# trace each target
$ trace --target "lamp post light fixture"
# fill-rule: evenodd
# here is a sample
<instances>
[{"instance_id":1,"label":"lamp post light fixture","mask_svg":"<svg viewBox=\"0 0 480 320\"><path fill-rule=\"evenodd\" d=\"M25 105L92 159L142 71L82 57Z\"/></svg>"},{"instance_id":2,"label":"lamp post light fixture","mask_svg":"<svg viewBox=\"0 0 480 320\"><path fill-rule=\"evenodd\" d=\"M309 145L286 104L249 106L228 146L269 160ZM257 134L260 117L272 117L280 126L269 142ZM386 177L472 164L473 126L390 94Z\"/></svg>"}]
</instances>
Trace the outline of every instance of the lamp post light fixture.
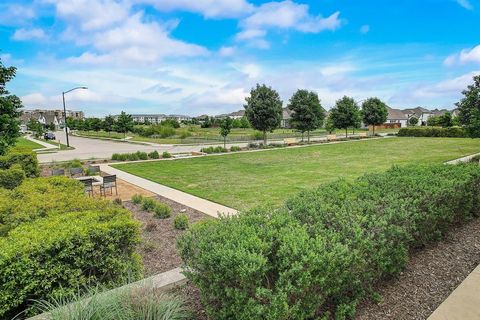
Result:
<instances>
[{"instance_id":1,"label":"lamp post light fixture","mask_svg":"<svg viewBox=\"0 0 480 320\"><path fill-rule=\"evenodd\" d=\"M84 86L79 86L81 87L76 87L66 91L62 92L63 103L64 115L64 122L66 137L67 147L69 147L69 143L68 130L66 113L65 94L66 94L75 90L80 89L88 89L88 88Z\"/></svg>"}]
</instances>

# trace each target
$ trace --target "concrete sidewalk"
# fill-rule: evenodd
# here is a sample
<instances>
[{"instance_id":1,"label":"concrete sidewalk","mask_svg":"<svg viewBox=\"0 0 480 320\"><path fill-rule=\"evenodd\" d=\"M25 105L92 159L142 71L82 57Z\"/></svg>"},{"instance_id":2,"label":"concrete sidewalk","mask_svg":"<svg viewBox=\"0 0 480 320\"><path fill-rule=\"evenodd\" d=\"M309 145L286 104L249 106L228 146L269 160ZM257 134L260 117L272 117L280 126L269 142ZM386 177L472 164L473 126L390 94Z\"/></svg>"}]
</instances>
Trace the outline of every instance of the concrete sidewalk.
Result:
<instances>
[{"instance_id":1,"label":"concrete sidewalk","mask_svg":"<svg viewBox=\"0 0 480 320\"><path fill-rule=\"evenodd\" d=\"M111 167L106 164L100 164L100 170L108 174L115 174L118 178L159 195L199 211L216 218L221 214L230 215L234 215L238 213L237 210L222 205L205 199L200 198L182 191L165 186L137 176L125 172Z\"/></svg>"},{"instance_id":2,"label":"concrete sidewalk","mask_svg":"<svg viewBox=\"0 0 480 320\"><path fill-rule=\"evenodd\" d=\"M480 264L467 277L450 295L432 314L427 320L476 320L480 319Z\"/></svg>"}]
</instances>

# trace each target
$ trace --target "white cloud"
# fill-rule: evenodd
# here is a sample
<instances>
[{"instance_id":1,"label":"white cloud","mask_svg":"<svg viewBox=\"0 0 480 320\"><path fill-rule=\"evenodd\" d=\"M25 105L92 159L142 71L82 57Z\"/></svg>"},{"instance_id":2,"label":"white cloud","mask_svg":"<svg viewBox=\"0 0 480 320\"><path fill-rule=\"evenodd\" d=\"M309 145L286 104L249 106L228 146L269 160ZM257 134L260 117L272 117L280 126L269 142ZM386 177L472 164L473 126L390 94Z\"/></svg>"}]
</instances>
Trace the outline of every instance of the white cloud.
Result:
<instances>
[{"instance_id":1,"label":"white cloud","mask_svg":"<svg viewBox=\"0 0 480 320\"><path fill-rule=\"evenodd\" d=\"M227 57L233 56L237 50L237 48L233 46L222 46L219 50L219 52L218 52L220 56Z\"/></svg>"},{"instance_id":2,"label":"white cloud","mask_svg":"<svg viewBox=\"0 0 480 320\"><path fill-rule=\"evenodd\" d=\"M476 63L480 63L480 45L478 45L470 49L464 49L462 50L458 53L453 54L447 57L444 61L444 65L448 66L452 66L458 64Z\"/></svg>"},{"instance_id":3,"label":"white cloud","mask_svg":"<svg viewBox=\"0 0 480 320\"><path fill-rule=\"evenodd\" d=\"M77 23L83 31L97 30L111 26L122 21L128 17L130 7L127 2L123 1L107 0L46 0L44 1L56 5L56 16L70 23Z\"/></svg>"},{"instance_id":4,"label":"white cloud","mask_svg":"<svg viewBox=\"0 0 480 320\"><path fill-rule=\"evenodd\" d=\"M22 28L16 30L12 37L13 40L22 41L28 40L32 40L36 39L37 40L41 40L47 38L47 36L44 31L44 30L39 28L27 29Z\"/></svg>"},{"instance_id":5,"label":"white cloud","mask_svg":"<svg viewBox=\"0 0 480 320\"><path fill-rule=\"evenodd\" d=\"M471 4L469 0L456 0L459 5L468 10L473 10L474 8L472 4Z\"/></svg>"},{"instance_id":6,"label":"white cloud","mask_svg":"<svg viewBox=\"0 0 480 320\"><path fill-rule=\"evenodd\" d=\"M367 34L370 30L370 26L368 25L363 25L362 27L361 25L360 32L360 33L365 34Z\"/></svg>"},{"instance_id":7,"label":"white cloud","mask_svg":"<svg viewBox=\"0 0 480 320\"><path fill-rule=\"evenodd\" d=\"M314 16L309 13L309 6L305 4L298 4L290 0L286 0L281 2L269 2L256 7L253 14L240 21L240 26L243 30L236 34L236 40L242 40L257 39L265 36L268 29L294 30L306 33L318 33L327 30L333 31L340 27L342 23L339 18L340 12L336 12L325 18L320 15Z\"/></svg>"},{"instance_id":8,"label":"white cloud","mask_svg":"<svg viewBox=\"0 0 480 320\"><path fill-rule=\"evenodd\" d=\"M179 10L192 12L201 14L207 18L236 18L244 16L253 10L253 5L244 0L164 0L160 1L156 0L133 0L137 3L147 3L153 5L158 11L170 11Z\"/></svg>"},{"instance_id":9,"label":"white cloud","mask_svg":"<svg viewBox=\"0 0 480 320\"><path fill-rule=\"evenodd\" d=\"M0 25L14 26L21 25L31 19L35 17L35 11L32 5L24 5L9 3L0 3Z\"/></svg>"}]
</instances>

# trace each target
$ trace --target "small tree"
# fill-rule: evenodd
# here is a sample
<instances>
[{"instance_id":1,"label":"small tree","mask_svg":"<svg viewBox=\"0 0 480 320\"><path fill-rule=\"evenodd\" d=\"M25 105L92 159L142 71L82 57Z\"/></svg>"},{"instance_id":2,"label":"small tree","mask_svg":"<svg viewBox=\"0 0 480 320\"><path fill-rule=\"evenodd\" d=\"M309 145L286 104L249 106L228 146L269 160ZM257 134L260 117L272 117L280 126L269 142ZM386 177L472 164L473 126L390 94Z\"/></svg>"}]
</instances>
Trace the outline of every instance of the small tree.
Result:
<instances>
[{"instance_id":1,"label":"small tree","mask_svg":"<svg viewBox=\"0 0 480 320\"><path fill-rule=\"evenodd\" d=\"M133 128L133 118L130 114L126 114L123 110L116 121L116 131L124 134L124 138L126 138L126 136L127 132L132 130Z\"/></svg>"},{"instance_id":2,"label":"small tree","mask_svg":"<svg viewBox=\"0 0 480 320\"><path fill-rule=\"evenodd\" d=\"M331 116L327 116L325 122L325 130L330 134L332 134L333 131L335 131L335 127Z\"/></svg>"},{"instance_id":3,"label":"small tree","mask_svg":"<svg viewBox=\"0 0 480 320\"><path fill-rule=\"evenodd\" d=\"M452 127L453 125L453 121L452 114L449 112L445 112L445 114L441 115L439 118L439 123L442 127L446 128L448 127Z\"/></svg>"},{"instance_id":4,"label":"small tree","mask_svg":"<svg viewBox=\"0 0 480 320\"><path fill-rule=\"evenodd\" d=\"M6 84L14 78L16 73L16 67L6 67L5 68L0 58L0 155L5 154L8 148L16 143L16 139L20 136L19 125L20 123L18 118L21 114L20 109L23 107L20 99L14 95L10 95L9 91L6 88Z\"/></svg>"},{"instance_id":5,"label":"small tree","mask_svg":"<svg viewBox=\"0 0 480 320\"><path fill-rule=\"evenodd\" d=\"M310 131L314 130L322 126L325 115L325 111L321 105L317 94L311 91L303 90L297 90L291 98L289 103L288 108L293 111L291 115L291 122L293 127L301 132L303 137L304 132L307 132L307 139L310 143Z\"/></svg>"},{"instance_id":6,"label":"small tree","mask_svg":"<svg viewBox=\"0 0 480 320\"><path fill-rule=\"evenodd\" d=\"M345 129L346 137L348 137L348 128L357 126L359 121L360 116L360 112L358 106L353 98L345 96L337 101L334 108L332 108L330 115L332 119L334 127L341 129Z\"/></svg>"},{"instance_id":7,"label":"small tree","mask_svg":"<svg viewBox=\"0 0 480 320\"><path fill-rule=\"evenodd\" d=\"M362 115L363 121L365 125L373 127L373 135L375 135L375 126L381 125L387 121L388 114L387 105L382 101L378 98L374 97L373 98L369 98L363 102L362 107Z\"/></svg>"},{"instance_id":8,"label":"small tree","mask_svg":"<svg viewBox=\"0 0 480 320\"><path fill-rule=\"evenodd\" d=\"M220 134L224 139L224 148L226 148L226 139L227 137L230 133L233 126L233 120L229 117L228 117L221 121L220 126Z\"/></svg>"},{"instance_id":9,"label":"small tree","mask_svg":"<svg viewBox=\"0 0 480 320\"><path fill-rule=\"evenodd\" d=\"M460 101L455 104L459 110L459 118L460 122L466 129L469 134L471 138L476 138L480 137L480 75L478 75L473 77L474 84L468 86L467 89L462 92L464 96Z\"/></svg>"},{"instance_id":10,"label":"small tree","mask_svg":"<svg viewBox=\"0 0 480 320\"><path fill-rule=\"evenodd\" d=\"M279 126L281 122L283 113L282 104L283 104L278 93L269 86L256 84L256 88L251 88L250 97L245 97L246 103L244 106L245 110L245 114L252 127L257 130L263 132L263 136L264 144L267 145L267 132L271 132Z\"/></svg>"},{"instance_id":11,"label":"small tree","mask_svg":"<svg viewBox=\"0 0 480 320\"><path fill-rule=\"evenodd\" d=\"M109 133L110 136L110 132L114 130L115 126L115 118L111 115L107 115L109 116L106 116L103 122L103 130Z\"/></svg>"},{"instance_id":12,"label":"small tree","mask_svg":"<svg viewBox=\"0 0 480 320\"><path fill-rule=\"evenodd\" d=\"M37 138L43 135L44 131L44 125L42 124L37 120L33 118L30 118L29 122L27 124L27 129L33 132L35 137L37 137Z\"/></svg>"},{"instance_id":13,"label":"small tree","mask_svg":"<svg viewBox=\"0 0 480 320\"><path fill-rule=\"evenodd\" d=\"M439 126L440 124L440 117L438 116L432 116L427 119L427 126Z\"/></svg>"},{"instance_id":14,"label":"small tree","mask_svg":"<svg viewBox=\"0 0 480 320\"><path fill-rule=\"evenodd\" d=\"M90 124L91 130L98 132L99 131L103 128L103 123L101 119L97 118L90 118Z\"/></svg>"},{"instance_id":15,"label":"small tree","mask_svg":"<svg viewBox=\"0 0 480 320\"><path fill-rule=\"evenodd\" d=\"M408 125L411 126L416 126L418 124L419 120L417 117L413 116L409 118L408 121Z\"/></svg>"}]
</instances>

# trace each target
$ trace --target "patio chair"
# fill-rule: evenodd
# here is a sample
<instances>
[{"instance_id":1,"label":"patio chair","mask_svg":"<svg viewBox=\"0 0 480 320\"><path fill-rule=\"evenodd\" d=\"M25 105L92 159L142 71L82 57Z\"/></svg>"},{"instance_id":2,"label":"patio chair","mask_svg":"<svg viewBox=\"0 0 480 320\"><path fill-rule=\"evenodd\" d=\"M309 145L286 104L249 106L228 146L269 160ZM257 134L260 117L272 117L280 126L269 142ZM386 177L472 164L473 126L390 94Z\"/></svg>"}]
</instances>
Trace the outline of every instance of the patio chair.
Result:
<instances>
[{"instance_id":1,"label":"patio chair","mask_svg":"<svg viewBox=\"0 0 480 320\"><path fill-rule=\"evenodd\" d=\"M98 173L98 175L101 171L100 170L100 166L93 166L89 165L88 167L88 171L90 175L94 175Z\"/></svg>"},{"instance_id":2,"label":"patio chair","mask_svg":"<svg viewBox=\"0 0 480 320\"><path fill-rule=\"evenodd\" d=\"M84 185L84 190L89 196L93 197L94 194L93 189L93 183L94 179L83 179L85 180L80 180Z\"/></svg>"},{"instance_id":3,"label":"patio chair","mask_svg":"<svg viewBox=\"0 0 480 320\"><path fill-rule=\"evenodd\" d=\"M103 178L103 182L100 186L100 193L104 195L106 198L106 189L110 189L112 196L113 194L113 189L114 187L116 191L116 195L118 195L118 193L116 175L111 175L107 176L104 176Z\"/></svg>"},{"instance_id":4,"label":"patio chair","mask_svg":"<svg viewBox=\"0 0 480 320\"><path fill-rule=\"evenodd\" d=\"M70 168L69 171L71 177L82 176L84 172L82 167L78 168Z\"/></svg>"},{"instance_id":5,"label":"patio chair","mask_svg":"<svg viewBox=\"0 0 480 320\"><path fill-rule=\"evenodd\" d=\"M51 173L52 176L64 176L65 174L65 170L63 169L53 169Z\"/></svg>"}]
</instances>

